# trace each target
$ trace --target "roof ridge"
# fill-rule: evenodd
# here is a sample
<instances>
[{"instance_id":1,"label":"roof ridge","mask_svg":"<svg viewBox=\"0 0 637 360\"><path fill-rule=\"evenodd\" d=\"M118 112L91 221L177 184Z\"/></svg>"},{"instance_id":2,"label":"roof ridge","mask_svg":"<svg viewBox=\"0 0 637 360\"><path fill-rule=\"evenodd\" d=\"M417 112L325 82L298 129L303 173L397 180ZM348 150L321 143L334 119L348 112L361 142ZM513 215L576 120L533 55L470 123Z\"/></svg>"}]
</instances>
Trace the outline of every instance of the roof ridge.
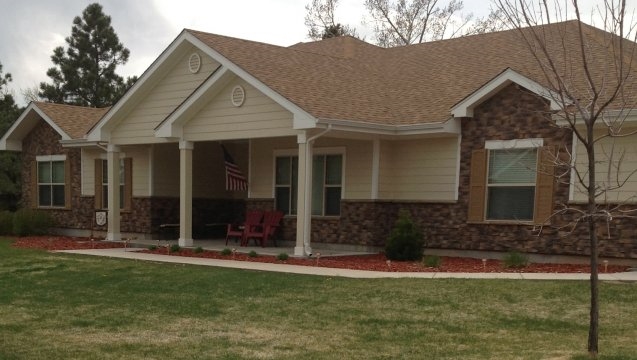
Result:
<instances>
[{"instance_id":1,"label":"roof ridge","mask_svg":"<svg viewBox=\"0 0 637 360\"><path fill-rule=\"evenodd\" d=\"M265 42L261 41L247 39L215 33L186 28L182 29L187 32L194 33L198 33L204 35L213 36L238 41L264 45L271 47L283 48L284 49L289 47L287 46L283 46Z\"/></svg>"},{"instance_id":2,"label":"roof ridge","mask_svg":"<svg viewBox=\"0 0 637 360\"><path fill-rule=\"evenodd\" d=\"M89 110L101 110L110 108L112 106L100 107L93 107L80 105L68 104L64 104L51 102L43 101L32 101L35 105L40 105L51 106L49 105L56 106L72 107L75 108Z\"/></svg>"}]
</instances>

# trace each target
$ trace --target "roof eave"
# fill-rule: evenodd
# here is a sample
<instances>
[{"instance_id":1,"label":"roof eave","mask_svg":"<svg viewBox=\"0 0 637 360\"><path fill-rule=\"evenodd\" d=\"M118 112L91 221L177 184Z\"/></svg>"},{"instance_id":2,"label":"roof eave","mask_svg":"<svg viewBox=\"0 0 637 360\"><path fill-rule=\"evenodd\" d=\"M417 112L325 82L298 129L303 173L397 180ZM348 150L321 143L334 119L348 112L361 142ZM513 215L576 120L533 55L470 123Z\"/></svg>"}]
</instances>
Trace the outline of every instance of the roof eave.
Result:
<instances>
[{"instance_id":1,"label":"roof eave","mask_svg":"<svg viewBox=\"0 0 637 360\"><path fill-rule=\"evenodd\" d=\"M416 135L455 135L460 134L461 128L459 119L451 118L444 121L427 123L422 123L403 125L395 125L337 119L327 119L323 118L318 120L318 125L331 125L333 130L337 130L353 132L366 133L378 135L393 135L397 136Z\"/></svg>"},{"instance_id":2,"label":"roof eave","mask_svg":"<svg viewBox=\"0 0 637 360\"><path fill-rule=\"evenodd\" d=\"M62 140L69 140L72 138L32 101L7 131L0 140L0 150L17 151L22 151L22 141L25 135L35 126L38 119L28 116L29 114L34 113L36 114L50 126L61 136Z\"/></svg>"},{"instance_id":3,"label":"roof eave","mask_svg":"<svg viewBox=\"0 0 637 360\"><path fill-rule=\"evenodd\" d=\"M550 103L551 110L557 111L562 109L560 103L556 100L558 97L556 93L525 76L509 68L508 68L471 93L451 108L451 114L455 117L473 117L473 109L494 95L507 86L513 83L517 84L548 100Z\"/></svg>"}]
</instances>

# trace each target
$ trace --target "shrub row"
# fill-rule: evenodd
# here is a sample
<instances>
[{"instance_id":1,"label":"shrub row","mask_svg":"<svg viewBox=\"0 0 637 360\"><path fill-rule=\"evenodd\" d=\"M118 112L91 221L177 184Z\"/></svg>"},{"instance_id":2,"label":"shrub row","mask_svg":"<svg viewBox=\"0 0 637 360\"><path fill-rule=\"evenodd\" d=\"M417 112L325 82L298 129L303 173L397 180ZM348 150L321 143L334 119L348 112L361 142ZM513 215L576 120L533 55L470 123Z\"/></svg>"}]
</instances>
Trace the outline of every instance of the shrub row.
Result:
<instances>
[{"instance_id":1,"label":"shrub row","mask_svg":"<svg viewBox=\"0 0 637 360\"><path fill-rule=\"evenodd\" d=\"M49 233L49 229L53 224L53 220L47 213L29 209L21 209L15 212L4 211L0 212L0 235L28 236L31 235L44 235Z\"/></svg>"}]
</instances>

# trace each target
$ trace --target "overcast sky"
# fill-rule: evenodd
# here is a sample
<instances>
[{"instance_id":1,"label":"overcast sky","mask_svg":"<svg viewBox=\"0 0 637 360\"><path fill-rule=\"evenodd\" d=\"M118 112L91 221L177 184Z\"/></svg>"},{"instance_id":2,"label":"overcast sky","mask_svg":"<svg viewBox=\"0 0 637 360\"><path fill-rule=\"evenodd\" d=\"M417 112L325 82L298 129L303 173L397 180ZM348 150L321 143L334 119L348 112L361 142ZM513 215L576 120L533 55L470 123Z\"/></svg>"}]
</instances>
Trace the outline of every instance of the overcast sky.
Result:
<instances>
[{"instance_id":1,"label":"overcast sky","mask_svg":"<svg viewBox=\"0 0 637 360\"><path fill-rule=\"evenodd\" d=\"M118 73L123 76L140 75L183 29L187 28L285 46L308 40L304 23L305 7L309 0L100 0L105 13L112 17L112 24L121 41L130 51L130 58L125 66L118 68ZM81 13L93 0L0 0L0 59L4 73L11 73L13 77L11 88L20 104L24 105L22 90L37 87L40 82L48 82L47 69L53 66L50 57L55 47L66 46L64 39L70 35L73 18ZM337 12L337 21L356 26L360 34L370 39L369 31L361 24L365 10L363 6L364 0L341 0ZM489 14L489 0L464 0L465 10L479 16Z\"/></svg>"}]
</instances>

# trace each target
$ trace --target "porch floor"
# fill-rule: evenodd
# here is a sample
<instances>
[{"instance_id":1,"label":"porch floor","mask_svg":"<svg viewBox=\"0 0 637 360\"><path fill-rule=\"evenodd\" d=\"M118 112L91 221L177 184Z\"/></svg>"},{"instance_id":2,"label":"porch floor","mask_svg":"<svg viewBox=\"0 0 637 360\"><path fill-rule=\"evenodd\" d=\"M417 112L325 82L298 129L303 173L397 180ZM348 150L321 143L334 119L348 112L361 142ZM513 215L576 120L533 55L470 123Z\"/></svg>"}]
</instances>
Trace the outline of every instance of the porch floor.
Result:
<instances>
[{"instance_id":1,"label":"porch floor","mask_svg":"<svg viewBox=\"0 0 637 360\"><path fill-rule=\"evenodd\" d=\"M238 241L236 242L232 240L225 244L225 239L194 239L192 247L186 248L195 248L200 247L206 250L220 251L226 248L235 249L240 253L248 253L254 251L261 255L270 255L275 256L281 253L286 253L290 256L294 256L294 246L273 246L263 247L257 246L251 241L249 246L240 246ZM341 256L364 255L375 254L372 252L351 251L339 249L333 249L321 247L312 247L315 254L320 252L321 257L330 256ZM163 246L177 244L179 240L132 240L129 246L143 248L153 245Z\"/></svg>"}]
</instances>

